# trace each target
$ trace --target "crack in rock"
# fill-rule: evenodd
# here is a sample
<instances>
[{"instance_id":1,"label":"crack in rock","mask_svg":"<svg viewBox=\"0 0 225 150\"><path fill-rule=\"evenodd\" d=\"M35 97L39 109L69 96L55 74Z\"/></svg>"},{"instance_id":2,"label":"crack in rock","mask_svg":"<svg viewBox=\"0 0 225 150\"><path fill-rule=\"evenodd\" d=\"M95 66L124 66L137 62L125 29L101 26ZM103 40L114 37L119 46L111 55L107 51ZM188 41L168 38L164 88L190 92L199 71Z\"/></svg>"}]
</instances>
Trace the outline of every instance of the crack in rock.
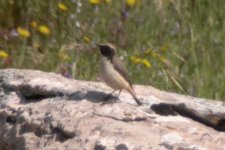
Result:
<instances>
[{"instance_id":1,"label":"crack in rock","mask_svg":"<svg viewBox=\"0 0 225 150\"><path fill-rule=\"evenodd\" d=\"M124 117L126 118L120 118L122 119L112 116L99 114L97 113L92 113L97 116L104 117L119 121L128 122L137 121L137 122L141 121L145 121L147 118L146 117L142 117L128 118Z\"/></svg>"},{"instance_id":2,"label":"crack in rock","mask_svg":"<svg viewBox=\"0 0 225 150\"><path fill-rule=\"evenodd\" d=\"M225 132L225 119L220 119L216 125L212 123L208 120L206 118L202 117L199 115L195 113L184 104L183 103L179 104L172 104L164 103L161 103L157 104L153 104L151 107L152 110L157 114L165 116L172 115L172 116L180 114L178 115L180 115L191 119L205 125L209 127L211 127L218 131L223 132Z\"/></svg>"}]
</instances>

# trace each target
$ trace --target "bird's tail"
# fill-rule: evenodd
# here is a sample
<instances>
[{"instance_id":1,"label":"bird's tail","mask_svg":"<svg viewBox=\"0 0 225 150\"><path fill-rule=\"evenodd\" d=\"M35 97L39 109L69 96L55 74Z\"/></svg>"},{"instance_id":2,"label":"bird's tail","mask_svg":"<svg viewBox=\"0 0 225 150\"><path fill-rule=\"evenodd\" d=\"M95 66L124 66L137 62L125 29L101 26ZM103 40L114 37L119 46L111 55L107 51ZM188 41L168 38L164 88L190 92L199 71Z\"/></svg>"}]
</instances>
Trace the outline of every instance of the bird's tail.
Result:
<instances>
[{"instance_id":1,"label":"bird's tail","mask_svg":"<svg viewBox=\"0 0 225 150\"><path fill-rule=\"evenodd\" d=\"M130 86L127 90L128 90L128 91L132 96L136 102L139 106L143 104L140 102L140 101L137 97L134 91Z\"/></svg>"}]
</instances>

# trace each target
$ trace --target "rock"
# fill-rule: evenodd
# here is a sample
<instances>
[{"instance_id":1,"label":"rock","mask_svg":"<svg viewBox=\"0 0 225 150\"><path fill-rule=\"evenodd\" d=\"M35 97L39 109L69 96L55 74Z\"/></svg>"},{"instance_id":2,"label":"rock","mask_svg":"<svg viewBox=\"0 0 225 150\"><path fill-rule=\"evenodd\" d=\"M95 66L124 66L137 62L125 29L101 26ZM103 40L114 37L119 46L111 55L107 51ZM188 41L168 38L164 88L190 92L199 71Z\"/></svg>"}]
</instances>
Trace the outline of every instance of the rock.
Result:
<instances>
[{"instance_id":1,"label":"rock","mask_svg":"<svg viewBox=\"0 0 225 150\"><path fill-rule=\"evenodd\" d=\"M184 138L179 135L178 133L174 132L170 133L165 134L167 135L163 135L161 141L162 141L161 144L162 145L169 150L178 149L193 150L202 150L204 149L200 147L195 145L190 144L185 142Z\"/></svg>"},{"instance_id":2,"label":"rock","mask_svg":"<svg viewBox=\"0 0 225 150\"><path fill-rule=\"evenodd\" d=\"M224 150L225 136L225 107L222 102L197 98L161 91L149 86L134 86L136 93L142 100L143 105L139 107L132 98L126 91L122 91L119 101L115 96L110 100L103 103L102 98L111 91L104 83L92 82L67 79L57 74L31 70L4 69L0 71L0 148L5 150L10 149L16 150L25 149L33 150L40 149L48 149L92 150L126 150L171 149L200 150L209 149Z\"/></svg>"}]
</instances>

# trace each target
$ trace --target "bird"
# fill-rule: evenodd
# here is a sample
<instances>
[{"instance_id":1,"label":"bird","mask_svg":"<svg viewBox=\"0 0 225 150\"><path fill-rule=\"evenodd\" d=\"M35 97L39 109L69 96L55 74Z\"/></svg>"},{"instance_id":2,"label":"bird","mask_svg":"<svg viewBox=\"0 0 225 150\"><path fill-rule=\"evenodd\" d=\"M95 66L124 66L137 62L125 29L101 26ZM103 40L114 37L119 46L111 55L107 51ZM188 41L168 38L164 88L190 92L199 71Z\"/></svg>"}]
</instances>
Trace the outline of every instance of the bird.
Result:
<instances>
[{"instance_id":1,"label":"bird","mask_svg":"<svg viewBox=\"0 0 225 150\"><path fill-rule=\"evenodd\" d=\"M132 96L136 102L139 106L142 105L142 104L136 95L136 94L133 88L131 81L128 76L128 74L121 60L118 58L116 49L114 45L110 43L105 43L107 44L98 44L101 56L100 63L100 75L102 79L106 84L107 85L113 89L114 89L112 93L108 94L111 95L117 90L119 90L119 94L118 97L123 89L127 90Z\"/></svg>"}]
</instances>

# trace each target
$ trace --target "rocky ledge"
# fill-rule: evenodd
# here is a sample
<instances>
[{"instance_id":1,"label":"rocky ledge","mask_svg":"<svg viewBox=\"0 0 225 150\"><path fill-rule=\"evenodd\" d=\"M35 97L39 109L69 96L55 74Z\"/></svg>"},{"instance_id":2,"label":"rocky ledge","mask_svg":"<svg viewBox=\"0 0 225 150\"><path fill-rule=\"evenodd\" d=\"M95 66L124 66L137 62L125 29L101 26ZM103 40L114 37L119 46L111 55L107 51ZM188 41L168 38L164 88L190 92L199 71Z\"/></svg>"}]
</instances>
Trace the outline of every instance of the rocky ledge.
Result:
<instances>
[{"instance_id":1,"label":"rocky ledge","mask_svg":"<svg viewBox=\"0 0 225 150\"><path fill-rule=\"evenodd\" d=\"M220 101L216 101L197 98L161 91L149 86L134 86L137 95L142 98L143 105L139 107L127 92L123 91L119 99L115 97L105 103L102 100L104 96L112 90L102 83L82 81L65 78L57 74L31 70L4 69L0 71L0 150L35 150L39 149L54 150L129 150L144 150L155 149L162 150L166 149L173 150L177 149L188 150L225 150L225 105Z\"/></svg>"}]
</instances>

